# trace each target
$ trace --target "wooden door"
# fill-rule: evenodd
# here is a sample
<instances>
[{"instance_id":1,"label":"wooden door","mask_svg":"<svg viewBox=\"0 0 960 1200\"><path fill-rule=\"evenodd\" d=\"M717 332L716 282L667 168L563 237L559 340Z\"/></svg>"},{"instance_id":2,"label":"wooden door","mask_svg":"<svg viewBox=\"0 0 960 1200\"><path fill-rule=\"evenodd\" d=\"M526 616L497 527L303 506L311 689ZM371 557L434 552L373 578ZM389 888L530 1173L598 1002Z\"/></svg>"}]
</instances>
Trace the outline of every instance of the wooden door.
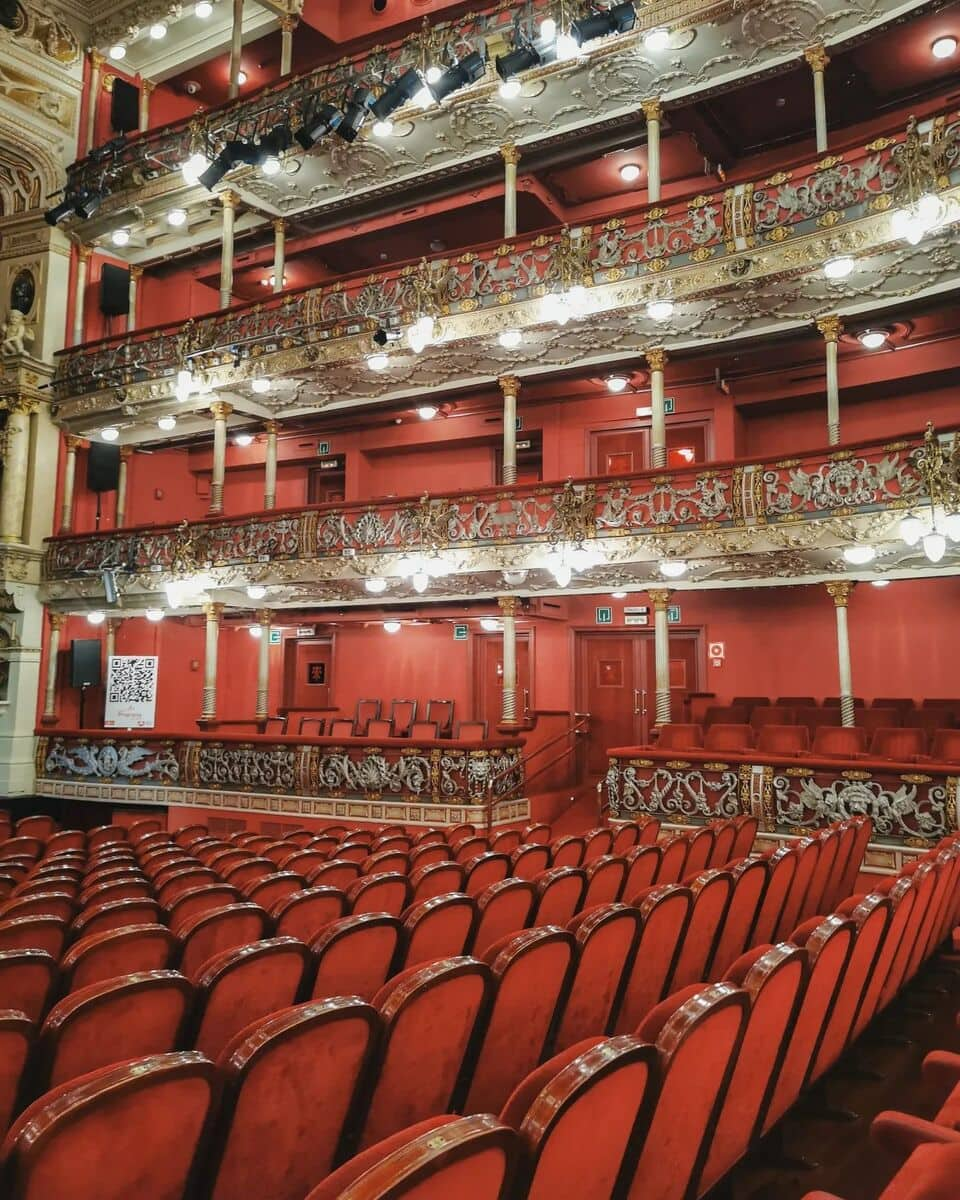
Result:
<instances>
[{"instance_id":1,"label":"wooden door","mask_svg":"<svg viewBox=\"0 0 960 1200\"><path fill-rule=\"evenodd\" d=\"M330 707L332 691L332 641L328 638L304 640L287 638L284 647L284 706L303 709L325 709Z\"/></svg>"},{"instance_id":2,"label":"wooden door","mask_svg":"<svg viewBox=\"0 0 960 1200\"><path fill-rule=\"evenodd\" d=\"M502 651L502 638L499 633L478 634L474 639L475 659L474 696L477 719L488 721L488 732L492 732L501 719L503 658ZM517 687L516 698L518 719L522 719L529 696L530 686L530 631L519 631L517 635Z\"/></svg>"},{"instance_id":3,"label":"wooden door","mask_svg":"<svg viewBox=\"0 0 960 1200\"><path fill-rule=\"evenodd\" d=\"M596 431L592 434L592 474L608 476L617 476L639 472L649 468L648 430L635 428L622 430Z\"/></svg>"}]
</instances>

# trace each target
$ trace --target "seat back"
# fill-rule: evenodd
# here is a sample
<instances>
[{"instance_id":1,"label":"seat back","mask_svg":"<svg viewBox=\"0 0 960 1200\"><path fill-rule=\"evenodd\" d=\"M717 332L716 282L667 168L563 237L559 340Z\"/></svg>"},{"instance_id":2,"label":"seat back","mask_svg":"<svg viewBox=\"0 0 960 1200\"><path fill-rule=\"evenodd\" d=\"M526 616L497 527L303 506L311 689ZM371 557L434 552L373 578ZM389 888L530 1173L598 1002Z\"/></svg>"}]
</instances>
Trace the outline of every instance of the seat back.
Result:
<instances>
[{"instance_id":1,"label":"seat back","mask_svg":"<svg viewBox=\"0 0 960 1200\"><path fill-rule=\"evenodd\" d=\"M754 743L754 730L748 723L718 723L710 724L706 732L704 743L704 750L714 752L739 752L752 747Z\"/></svg>"},{"instance_id":2,"label":"seat back","mask_svg":"<svg viewBox=\"0 0 960 1200\"><path fill-rule=\"evenodd\" d=\"M931 757L936 762L960 762L960 729L937 728L934 734L931 749Z\"/></svg>"},{"instance_id":3,"label":"seat back","mask_svg":"<svg viewBox=\"0 0 960 1200\"><path fill-rule=\"evenodd\" d=\"M34 1027L32 1020L21 1011L10 1009L0 1009L0 1135L6 1132L16 1107L33 1039Z\"/></svg>"},{"instance_id":4,"label":"seat back","mask_svg":"<svg viewBox=\"0 0 960 1200\"><path fill-rule=\"evenodd\" d=\"M417 718L418 701L411 699L395 699L391 701L390 718L392 723L394 736L405 737L410 735L411 728Z\"/></svg>"},{"instance_id":5,"label":"seat back","mask_svg":"<svg viewBox=\"0 0 960 1200\"><path fill-rule=\"evenodd\" d=\"M228 906L241 898L238 890L230 885L217 883L190 889L176 898L168 908L168 925L177 933L182 925L199 914Z\"/></svg>"},{"instance_id":6,"label":"seat back","mask_svg":"<svg viewBox=\"0 0 960 1200\"><path fill-rule=\"evenodd\" d=\"M409 905L411 889L410 881L407 875L395 871L371 876L361 876L348 886L345 893L351 910L354 914L373 913L387 913L399 917Z\"/></svg>"},{"instance_id":7,"label":"seat back","mask_svg":"<svg viewBox=\"0 0 960 1200\"><path fill-rule=\"evenodd\" d=\"M793 844L797 854L796 868L788 890L775 934L771 940L783 940L789 937L798 924L808 890L819 858L820 844L817 838L803 838Z\"/></svg>"},{"instance_id":8,"label":"seat back","mask_svg":"<svg viewBox=\"0 0 960 1200\"><path fill-rule=\"evenodd\" d=\"M452 731L454 708L454 701L447 699L428 699L426 710L426 721L435 723L440 737L449 737Z\"/></svg>"},{"instance_id":9,"label":"seat back","mask_svg":"<svg viewBox=\"0 0 960 1200\"><path fill-rule=\"evenodd\" d=\"M539 926L565 926L582 907L587 886L586 873L579 868L554 866L540 874L536 881L537 907L534 925Z\"/></svg>"},{"instance_id":10,"label":"seat back","mask_svg":"<svg viewBox=\"0 0 960 1200\"><path fill-rule=\"evenodd\" d=\"M757 749L762 753L772 755L794 755L808 751L810 744L810 733L807 725L797 724L766 724L758 729L757 740Z\"/></svg>"},{"instance_id":11,"label":"seat back","mask_svg":"<svg viewBox=\"0 0 960 1200\"><path fill-rule=\"evenodd\" d=\"M363 736L378 739L389 738L394 736L393 723L391 718L372 718L367 724Z\"/></svg>"},{"instance_id":12,"label":"seat back","mask_svg":"<svg viewBox=\"0 0 960 1200\"><path fill-rule=\"evenodd\" d=\"M857 727L840 727L820 726L814 732L812 751L813 755L824 755L834 757L854 757L864 752L866 748L866 735L864 729Z\"/></svg>"},{"instance_id":13,"label":"seat back","mask_svg":"<svg viewBox=\"0 0 960 1200\"><path fill-rule=\"evenodd\" d=\"M270 924L269 916L258 906L249 901L199 913L180 927L179 934L181 940L180 971L194 982L210 960L225 951L256 942L267 934Z\"/></svg>"},{"instance_id":14,"label":"seat back","mask_svg":"<svg viewBox=\"0 0 960 1200\"><path fill-rule=\"evenodd\" d=\"M306 877L310 887L329 886L337 888L345 892L352 882L360 876L361 872L359 862L352 861L340 858L334 858L311 870ZM366 857L365 848L361 847L358 852L359 856Z\"/></svg>"},{"instance_id":15,"label":"seat back","mask_svg":"<svg viewBox=\"0 0 960 1200\"><path fill-rule=\"evenodd\" d=\"M715 724L747 725L749 719L749 710L747 706L739 705L722 706L718 705L711 705L706 710L703 723L706 730Z\"/></svg>"},{"instance_id":16,"label":"seat back","mask_svg":"<svg viewBox=\"0 0 960 1200\"><path fill-rule=\"evenodd\" d=\"M903 761L925 754L926 740L925 730L918 728L893 728L885 726L874 730L870 746L870 752L873 756Z\"/></svg>"},{"instance_id":17,"label":"seat back","mask_svg":"<svg viewBox=\"0 0 960 1200\"><path fill-rule=\"evenodd\" d=\"M584 908L590 908L600 904L612 903L620 899L626 879L627 863L623 856L609 854L592 860L586 868L587 888L582 904Z\"/></svg>"},{"instance_id":18,"label":"seat back","mask_svg":"<svg viewBox=\"0 0 960 1200\"><path fill-rule=\"evenodd\" d=\"M275 924L275 931L278 936L290 936L309 944L319 935L327 924L346 915L349 910L346 895L337 888L325 886L298 890L278 901L271 914Z\"/></svg>"},{"instance_id":19,"label":"seat back","mask_svg":"<svg viewBox=\"0 0 960 1200\"><path fill-rule=\"evenodd\" d=\"M4 1011L23 1012L31 1021L39 1022L45 1014L59 982L59 970L56 960L46 951L23 948L14 950L0 951L0 996Z\"/></svg>"},{"instance_id":20,"label":"seat back","mask_svg":"<svg viewBox=\"0 0 960 1200\"><path fill-rule=\"evenodd\" d=\"M687 835L689 845L686 859L683 866L684 876L696 875L705 870L712 854L715 841L715 833L712 827L705 826L699 829L692 831Z\"/></svg>"},{"instance_id":21,"label":"seat back","mask_svg":"<svg viewBox=\"0 0 960 1200\"><path fill-rule=\"evenodd\" d=\"M726 866L731 860L737 833L737 826L733 818L713 823L713 845L708 859L705 865L709 868L717 868Z\"/></svg>"},{"instance_id":22,"label":"seat back","mask_svg":"<svg viewBox=\"0 0 960 1200\"><path fill-rule=\"evenodd\" d=\"M461 889L471 896L478 896L491 884L506 879L509 875L512 866L508 852L491 850L475 856L466 866L466 877Z\"/></svg>"},{"instance_id":23,"label":"seat back","mask_svg":"<svg viewBox=\"0 0 960 1200\"><path fill-rule=\"evenodd\" d=\"M700 748L703 744L703 730L700 724L667 723L661 726L659 736L656 744L658 749L671 750L683 750Z\"/></svg>"},{"instance_id":24,"label":"seat back","mask_svg":"<svg viewBox=\"0 0 960 1200\"><path fill-rule=\"evenodd\" d=\"M636 895L652 885L659 871L662 851L658 844L641 844L627 853L627 872L622 893L623 899L628 903L633 903Z\"/></svg>"},{"instance_id":25,"label":"seat back","mask_svg":"<svg viewBox=\"0 0 960 1200\"><path fill-rule=\"evenodd\" d=\"M633 1032L647 1014L664 996L683 942L693 903L691 888L678 885L658 886L633 899L632 903L639 904L641 927L633 962L628 964L625 984L614 1027L616 1033Z\"/></svg>"},{"instance_id":26,"label":"seat back","mask_svg":"<svg viewBox=\"0 0 960 1200\"><path fill-rule=\"evenodd\" d=\"M483 957L490 946L505 935L524 929L530 922L536 902L536 895L533 883L525 879L508 878L490 885L476 897L478 914L471 953L477 957Z\"/></svg>"},{"instance_id":27,"label":"seat back","mask_svg":"<svg viewBox=\"0 0 960 1200\"><path fill-rule=\"evenodd\" d=\"M856 827L856 832L852 848L839 874L834 903L845 898L853 893L856 880L862 864L866 850L873 832L873 820L866 816L858 816L852 819Z\"/></svg>"},{"instance_id":28,"label":"seat back","mask_svg":"<svg viewBox=\"0 0 960 1200\"><path fill-rule=\"evenodd\" d=\"M840 832L836 829L823 830L818 836L819 852L814 870L800 910L800 919L804 920L815 915L828 915L823 906L823 899L830 889L840 844Z\"/></svg>"},{"instance_id":29,"label":"seat back","mask_svg":"<svg viewBox=\"0 0 960 1200\"><path fill-rule=\"evenodd\" d=\"M324 999L335 996L357 996L368 1001L372 1000L392 970L401 944L402 928L398 918L384 913L366 913L342 918L329 924L310 946L318 963L312 991L313 999Z\"/></svg>"},{"instance_id":30,"label":"seat back","mask_svg":"<svg viewBox=\"0 0 960 1200\"><path fill-rule=\"evenodd\" d=\"M459 862L439 861L423 866L410 875L410 881L412 893L411 902L415 903L453 892L463 892L466 874L464 867ZM427 847L427 851L433 848Z\"/></svg>"},{"instance_id":31,"label":"seat back","mask_svg":"<svg viewBox=\"0 0 960 1200\"><path fill-rule=\"evenodd\" d=\"M568 835L554 840L552 845L551 862L554 867L579 867L583 861L585 845L585 840L582 836L574 835Z\"/></svg>"},{"instance_id":32,"label":"seat back","mask_svg":"<svg viewBox=\"0 0 960 1200\"><path fill-rule=\"evenodd\" d=\"M49 916L32 916L0 920L0 951L18 949L42 949L56 959L60 958L67 933L66 923L60 918Z\"/></svg>"},{"instance_id":33,"label":"seat back","mask_svg":"<svg viewBox=\"0 0 960 1200\"><path fill-rule=\"evenodd\" d=\"M481 741L487 739L487 721L482 720L474 721L461 721L457 723L455 738L459 741Z\"/></svg>"},{"instance_id":34,"label":"seat back","mask_svg":"<svg viewBox=\"0 0 960 1200\"><path fill-rule=\"evenodd\" d=\"M549 846L537 843L523 844L511 853L512 873L513 878L531 880L550 865L550 850Z\"/></svg>"},{"instance_id":35,"label":"seat back","mask_svg":"<svg viewBox=\"0 0 960 1200\"><path fill-rule=\"evenodd\" d=\"M661 853L660 861L655 882L659 884L676 883L686 875L685 866L689 848L689 839L682 835L676 835L660 845Z\"/></svg>"},{"instance_id":36,"label":"seat back","mask_svg":"<svg viewBox=\"0 0 960 1200\"><path fill-rule=\"evenodd\" d=\"M164 926L157 924L127 926L82 938L73 944L62 957L63 991L70 992L88 985L140 972L162 970L170 967L179 951L179 940Z\"/></svg>"},{"instance_id":37,"label":"seat back","mask_svg":"<svg viewBox=\"0 0 960 1200\"><path fill-rule=\"evenodd\" d=\"M570 925L575 931L577 946L576 968L559 1023L554 1045L557 1050L565 1049L587 1036L606 1032L616 1018L628 972L633 962L642 923L640 909L621 904L609 904L580 914Z\"/></svg>"},{"instance_id":38,"label":"seat back","mask_svg":"<svg viewBox=\"0 0 960 1200\"><path fill-rule=\"evenodd\" d=\"M434 897L412 905L403 915L404 938L406 943L403 967L408 968L423 963L462 955L470 945L476 917L475 902L470 896L454 893Z\"/></svg>"},{"instance_id":39,"label":"seat back","mask_svg":"<svg viewBox=\"0 0 960 1200\"><path fill-rule=\"evenodd\" d=\"M673 974L667 986L667 995L692 983L704 981L720 935L734 886L734 878L729 870L711 870L699 875L692 886L693 905Z\"/></svg>"},{"instance_id":40,"label":"seat back","mask_svg":"<svg viewBox=\"0 0 960 1200\"><path fill-rule=\"evenodd\" d=\"M743 860L730 870L732 881L732 892L711 957L705 965L704 976L712 982L725 978L726 969L750 944L758 944L751 936L759 914L761 903L769 878L769 864L765 858Z\"/></svg>"},{"instance_id":41,"label":"seat back","mask_svg":"<svg viewBox=\"0 0 960 1200\"><path fill-rule=\"evenodd\" d=\"M792 724L794 717L794 709L788 706L764 704L755 706L751 711L750 724L759 733L766 727L771 725L779 727Z\"/></svg>"},{"instance_id":42,"label":"seat back","mask_svg":"<svg viewBox=\"0 0 960 1200\"><path fill-rule=\"evenodd\" d=\"M640 841L641 827L639 821L631 820L617 823L612 830L614 834L611 852L620 855L624 855L631 849L638 845Z\"/></svg>"},{"instance_id":43,"label":"seat back","mask_svg":"<svg viewBox=\"0 0 960 1200\"><path fill-rule=\"evenodd\" d=\"M882 1010L894 999L908 977L908 966L921 926L924 921L937 881L937 871L931 862L920 862L911 877L915 894L915 899L882 990L877 1008Z\"/></svg>"},{"instance_id":44,"label":"seat back","mask_svg":"<svg viewBox=\"0 0 960 1200\"><path fill-rule=\"evenodd\" d=\"M377 699L358 699L355 712L354 727L356 736L367 736L369 724L374 720L379 719L381 715L381 701Z\"/></svg>"}]
</instances>

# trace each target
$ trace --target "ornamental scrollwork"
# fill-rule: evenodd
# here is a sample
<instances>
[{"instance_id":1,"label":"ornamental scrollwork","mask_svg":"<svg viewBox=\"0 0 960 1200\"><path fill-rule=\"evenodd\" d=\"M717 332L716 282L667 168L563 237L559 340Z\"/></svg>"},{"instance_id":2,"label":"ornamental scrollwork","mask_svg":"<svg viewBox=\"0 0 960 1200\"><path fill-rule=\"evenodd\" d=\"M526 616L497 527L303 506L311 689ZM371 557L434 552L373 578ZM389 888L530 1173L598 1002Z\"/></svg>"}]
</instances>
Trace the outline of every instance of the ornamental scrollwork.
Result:
<instances>
[{"instance_id":1,"label":"ornamental scrollwork","mask_svg":"<svg viewBox=\"0 0 960 1200\"><path fill-rule=\"evenodd\" d=\"M199 784L214 787L237 787L263 791L294 792L297 780L297 750L277 747L201 745L196 769Z\"/></svg>"},{"instance_id":2,"label":"ornamental scrollwork","mask_svg":"<svg viewBox=\"0 0 960 1200\"><path fill-rule=\"evenodd\" d=\"M635 765L614 760L610 764L606 778L606 787L612 817L619 818L643 812L670 818L705 820L736 816L739 812L739 772L727 768L716 772L693 769L681 769L655 765L646 770Z\"/></svg>"},{"instance_id":3,"label":"ornamental scrollwork","mask_svg":"<svg viewBox=\"0 0 960 1200\"><path fill-rule=\"evenodd\" d=\"M87 779L113 779L129 782L158 782L164 780L176 783L180 777L180 768L175 752L169 746L151 747L140 743L118 744L108 741L99 744L85 741L69 745L62 739L54 738L43 757L43 771L48 776L70 776Z\"/></svg>"},{"instance_id":4,"label":"ornamental scrollwork","mask_svg":"<svg viewBox=\"0 0 960 1200\"><path fill-rule=\"evenodd\" d=\"M763 477L766 513L772 518L795 514L811 507L821 510L844 508L869 508L891 502L916 498L919 482L918 472L908 457L899 452L892 452L875 459L857 455L833 458L811 469L809 464L765 471Z\"/></svg>"},{"instance_id":5,"label":"ornamental scrollwork","mask_svg":"<svg viewBox=\"0 0 960 1200\"><path fill-rule=\"evenodd\" d=\"M772 782L776 821L782 826L815 828L860 815L868 816L873 820L875 836L899 840L921 838L932 842L953 832L948 817L948 788L943 780L932 780L925 784L899 779L895 782L875 779L837 779L823 783L814 778L799 778L776 774Z\"/></svg>"}]
</instances>

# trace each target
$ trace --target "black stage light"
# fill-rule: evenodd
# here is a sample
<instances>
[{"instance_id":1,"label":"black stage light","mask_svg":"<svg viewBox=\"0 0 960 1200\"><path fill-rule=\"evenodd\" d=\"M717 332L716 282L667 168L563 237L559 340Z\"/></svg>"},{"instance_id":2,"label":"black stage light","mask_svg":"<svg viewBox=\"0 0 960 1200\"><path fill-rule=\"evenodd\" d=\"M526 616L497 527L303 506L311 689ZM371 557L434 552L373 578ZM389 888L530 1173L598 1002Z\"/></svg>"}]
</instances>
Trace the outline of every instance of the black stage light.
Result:
<instances>
[{"instance_id":1,"label":"black stage light","mask_svg":"<svg viewBox=\"0 0 960 1200\"><path fill-rule=\"evenodd\" d=\"M74 213L74 203L72 198L68 198L63 200L57 205L45 212L44 216L45 222L52 226L56 226L65 220Z\"/></svg>"},{"instance_id":2,"label":"black stage light","mask_svg":"<svg viewBox=\"0 0 960 1200\"><path fill-rule=\"evenodd\" d=\"M343 119L343 115L333 104L323 103L314 108L304 120L302 125L296 132L294 136L296 140L304 150L309 150L326 135L338 128Z\"/></svg>"},{"instance_id":3,"label":"black stage light","mask_svg":"<svg viewBox=\"0 0 960 1200\"><path fill-rule=\"evenodd\" d=\"M474 82L481 78L484 72L485 66L484 58L477 52L472 52L452 67L447 69L436 83L430 85L430 90L436 101L440 102L449 95Z\"/></svg>"},{"instance_id":4,"label":"black stage light","mask_svg":"<svg viewBox=\"0 0 960 1200\"><path fill-rule=\"evenodd\" d=\"M522 72L530 69L541 64L542 59L536 48L531 43L524 43L505 55L496 57L495 64L498 75L505 81Z\"/></svg>"},{"instance_id":5,"label":"black stage light","mask_svg":"<svg viewBox=\"0 0 960 1200\"><path fill-rule=\"evenodd\" d=\"M239 164L255 165L260 161L262 156L259 148L255 143L241 139L237 139L226 142L217 159L223 161L228 171Z\"/></svg>"},{"instance_id":6,"label":"black stage light","mask_svg":"<svg viewBox=\"0 0 960 1200\"><path fill-rule=\"evenodd\" d=\"M198 177L200 183L207 189L212 191L217 184L223 179L229 169L221 153L213 161Z\"/></svg>"},{"instance_id":7,"label":"black stage light","mask_svg":"<svg viewBox=\"0 0 960 1200\"><path fill-rule=\"evenodd\" d=\"M372 106L371 111L377 120L385 120L404 103L412 99L423 87L423 82L416 68L409 68L404 74L390 83Z\"/></svg>"},{"instance_id":8,"label":"black stage light","mask_svg":"<svg viewBox=\"0 0 960 1200\"><path fill-rule=\"evenodd\" d=\"M289 125L282 123L276 126L267 134L261 138L258 144L259 156L258 161L268 157L280 157L291 145L292 137Z\"/></svg>"},{"instance_id":9,"label":"black stage light","mask_svg":"<svg viewBox=\"0 0 960 1200\"><path fill-rule=\"evenodd\" d=\"M94 192L88 189L84 189L74 196L73 201L74 213L85 220L93 216L99 209L102 203L103 197L100 193Z\"/></svg>"},{"instance_id":10,"label":"black stage light","mask_svg":"<svg viewBox=\"0 0 960 1200\"><path fill-rule=\"evenodd\" d=\"M369 113L370 107L374 100L373 93L367 88L356 88L351 98L344 108L343 117L336 129L337 134L346 141L351 143L355 140Z\"/></svg>"},{"instance_id":11,"label":"black stage light","mask_svg":"<svg viewBox=\"0 0 960 1200\"><path fill-rule=\"evenodd\" d=\"M636 13L633 3L627 0L627 2L615 4L610 8L581 19L575 20L571 23L571 35L578 46L588 41L614 33L624 33L633 29L636 19Z\"/></svg>"}]
</instances>

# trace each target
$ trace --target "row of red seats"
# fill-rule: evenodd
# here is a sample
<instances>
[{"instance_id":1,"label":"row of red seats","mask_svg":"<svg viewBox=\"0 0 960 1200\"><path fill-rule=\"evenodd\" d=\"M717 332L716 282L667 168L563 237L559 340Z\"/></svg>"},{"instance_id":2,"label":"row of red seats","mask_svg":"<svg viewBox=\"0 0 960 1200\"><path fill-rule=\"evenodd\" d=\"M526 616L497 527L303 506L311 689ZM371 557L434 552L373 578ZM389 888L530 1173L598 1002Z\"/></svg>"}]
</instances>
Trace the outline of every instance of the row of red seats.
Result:
<instances>
[{"instance_id":1,"label":"row of red seats","mask_svg":"<svg viewBox=\"0 0 960 1200\"><path fill-rule=\"evenodd\" d=\"M728 704L714 703L712 697L704 696L699 697L705 709L717 709L724 711L731 709L746 709L749 714L757 708L774 706L792 708L841 708L840 696L825 697L820 703L815 697L809 696L782 696L775 699L765 696L736 696ZM913 699L901 697L885 698L873 698L870 702L871 709L889 709L904 713L935 709L960 711L960 698L924 698L918 710ZM854 708L867 709L867 701L861 697L852 697Z\"/></svg>"},{"instance_id":2,"label":"row of red seats","mask_svg":"<svg viewBox=\"0 0 960 1200\"><path fill-rule=\"evenodd\" d=\"M878 1200L956 1200L958 1193L957 1181L960 1176L960 1146L933 1144L924 1144L916 1149L884 1190ZM807 1193L803 1200L841 1200L839 1196L821 1191Z\"/></svg>"},{"instance_id":3,"label":"row of red seats","mask_svg":"<svg viewBox=\"0 0 960 1200\"><path fill-rule=\"evenodd\" d=\"M868 740L868 730L859 727L821 726L814 731L813 738L805 724L764 725L757 729L747 724L713 724L705 730L698 724L671 723L661 727L659 738L652 748L662 750L703 750L711 752L741 752L753 749L772 756L792 756L809 753L815 756L835 758L856 758L866 756L900 762L921 760L943 763L960 763L960 729L937 729L930 744L925 730L918 728L892 727L875 729Z\"/></svg>"},{"instance_id":4,"label":"row of red seats","mask_svg":"<svg viewBox=\"0 0 960 1200\"><path fill-rule=\"evenodd\" d=\"M310 1200L377 1198L569 1198L610 1195L618 1179L630 1196L674 1200L701 1194L745 1152L754 1136L771 1126L913 974L956 906L959 849L953 842L876 896L848 900L844 915L814 919L796 931L795 945L759 946L724 972L728 982L695 983L658 1005L656 995L626 1036L602 1037L612 1027L610 965L622 956L627 907L610 905L582 915L576 926L580 973L586 944L594 946L587 979L564 1000L564 1013L577 1013L572 1045L522 1078L551 1028L572 931L541 929L509 937L482 962L462 957L405 972L382 988L371 1007L347 997L279 1012L239 1033L214 1066L196 1054L167 1055L93 1073L40 1099L16 1122L3 1147L3 1171L13 1194L36 1196L35 1181L78 1200L199 1195L225 1200L255 1193L264 1200L297 1200L355 1145L361 1150L312 1191ZM507 1089L514 1089L495 1117L458 1120L435 1113L479 1112L470 1099L495 1109ZM79 1137L96 1171L79 1167L73 1151ZM633 959L633 974L645 973L644 916L641 943ZM656 905L664 889L653 888L642 903Z\"/></svg>"},{"instance_id":5,"label":"row of red seats","mask_svg":"<svg viewBox=\"0 0 960 1200\"><path fill-rule=\"evenodd\" d=\"M707 710L701 722L706 729L716 724L749 724L756 732L768 725L801 725L807 728L811 735L820 727L840 726L843 722L840 708L808 708L779 705L758 705L750 709L733 706L725 708L714 707ZM877 729L906 727L921 728L929 734L939 728L951 728L956 724L953 709L935 708L904 711L893 707L875 707L856 709L856 725L871 734Z\"/></svg>"}]
</instances>

